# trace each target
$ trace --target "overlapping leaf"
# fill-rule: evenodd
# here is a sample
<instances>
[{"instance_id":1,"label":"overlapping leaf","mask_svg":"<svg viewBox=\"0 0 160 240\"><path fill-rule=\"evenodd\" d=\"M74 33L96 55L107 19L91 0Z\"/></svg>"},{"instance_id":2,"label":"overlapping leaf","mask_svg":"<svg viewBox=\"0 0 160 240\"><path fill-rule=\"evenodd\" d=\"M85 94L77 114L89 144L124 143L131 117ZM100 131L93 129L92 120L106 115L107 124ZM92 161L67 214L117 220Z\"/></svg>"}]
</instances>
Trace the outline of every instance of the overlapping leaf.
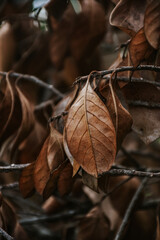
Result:
<instances>
[{"instance_id":1,"label":"overlapping leaf","mask_svg":"<svg viewBox=\"0 0 160 240\"><path fill-rule=\"evenodd\" d=\"M82 89L73 105L71 107L68 116L65 128L64 140L70 152L73 157L84 170L88 173L96 177L101 173L108 170L112 165L114 161L116 152L116 136L114 127L108 111L104 104L93 90L88 81L83 89Z\"/></svg>"},{"instance_id":2,"label":"overlapping leaf","mask_svg":"<svg viewBox=\"0 0 160 240\"><path fill-rule=\"evenodd\" d=\"M160 16L160 1L158 0L150 0L145 13L144 24L144 28L146 37L148 41L153 48L158 49L160 45L160 20L159 22Z\"/></svg>"}]
</instances>

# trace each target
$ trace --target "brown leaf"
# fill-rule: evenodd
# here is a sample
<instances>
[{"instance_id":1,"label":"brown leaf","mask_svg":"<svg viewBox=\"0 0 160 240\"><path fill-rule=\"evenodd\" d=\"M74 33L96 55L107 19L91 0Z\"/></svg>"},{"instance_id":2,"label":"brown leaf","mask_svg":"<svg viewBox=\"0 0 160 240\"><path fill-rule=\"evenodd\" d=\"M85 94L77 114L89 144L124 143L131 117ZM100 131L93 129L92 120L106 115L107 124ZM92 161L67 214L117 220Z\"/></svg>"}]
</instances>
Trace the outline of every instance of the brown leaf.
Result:
<instances>
[{"instance_id":1,"label":"brown leaf","mask_svg":"<svg viewBox=\"0 0 160 240\"><path fill-rule=\"evenodd\" d=\"M83 183L91 189L95 191L95 192L99 192L98 187L98 179L91 175L90 175L83 170L82 173L82 177Z\"/></svg>"},{"instance_id":2,"label":"brown leaf","mask_svg":"<svg viewBox=\"0 0 160 240\"><path fill-rule=\"evenodd\" d=\"M160 93L159 88L149 83L131 83L126 86L123 89L124 94L128 102L129 106L129 111L133 119L133 124L132 128L138 135L146 144L150 143L155 140L160 136L160 129L159 125L160 111L158 108L153 108L149 107L150 102L151 103L159 103L160 101ZM148 103L148 107L144 107L140 105L142 101L143 104L143 102ZM134 106L134 101L139 102L139 106Z\"/></svg>"},{"instance_id":3,"label":"brown leaf","mask_svg":"<svg viewBox=\"0 0 160 240\"><path fill-rule=\"evenodd\" d=\"M71 164L70 163L69 161L66 166L62 170L59 177L58 182L58 186L57 184L59 194L62 196L66 195L67 194L72 190L72 187L74 180L72 176L73 172L73 168Z\"/></svg>"},{"instance_id":4,"label":"brown leaf","mask_svg":"<svg viewBox=\"0 0 160 240\"><path fill-rule=\"evenodd\" d=\"M94 49L104 36L106 30L105 13L104 8L97 1L93 0L83 0L82 2L81 0L81 5L82 11L78 14L77 15L75 21L76 24L71 39L71 52L75 59L79 60L89 54L91 54Z\"/></svg>"},{"instance_id":5,"label":"brown leaf","mask_svg":"<svg viewBox=\"0 0 160 240\"><path fill-rule=\"evenodd\" d=\"M34 181L33 176L35 164L35 162L34 162L29 165L29 166L22 170L21 175L19 181L19 187L20 191L24 198L31 197L34 192Z\"/></svg>"},{"instance_id":6,"label":"brown leaf","mask_svg":"<svg viewBox=\"0 0 160 240\"><path fill-rule=\"evenodd\" d=\"M44 199L46 199L53 194L54 191L56 190L57 186L58 179L62 171L67 165L67 161L65 161L60 165L59 165L57 169L56 169L49 175L48 180L45 185L45 187L43 191L43 195Z\"/></svg>"},{"instance_id":7,"label":"brown leaf","mask_svg":"<svg viewBox=\"0 0 160 240\"><path fill-rule=\"evenodd\" d=\"M48 146L47 154L47 158L48 164L50 171L51 172L57 168L64 160L65 159L63 145L63 136L54 128L52 124L50 124L50 132Z\"/></svg>"},{"instance_id":8,"label":"brown leaf","mask_svg":"<svg viewBox=\"0 0 160 240\"><path fill-rule=\"evenodd\" d=\"M0 32L0 71L9 71L11 68L13 60L14 60L16 48L16 43L15 38L13 32L12 25L7 22L5 22L5 23L1 25Z\"/></svg>"},{"instance_id":9,"label":"brown leaf","mask_svg":"<svg viewBox=\"0 0 160 240\"><path fill-rule=\"evenodd\" d=\"M45 187L50 177L50 172L47 161L47 150L48 148L49 136L44 143L44 144L38 157L35 163L34 176L34 181L36 190L41 194L42 194Z\"/></svg>"},{"instance_id":10,"label":"brown leaf","mask_svg":"<svg viewBox=\"0 0 160 240\"><path fill-rule=\"evenodd\" d=\"M134 36L136 32L138 32L143 26L144 15L146 3L148 1L144 0L141 1L137 0L120 0L117 4L116 6L111 13L110 18L110 24L115 26L118 27L132 36Z\"/></svg>"},{"instance_id":11,"label":"brown leaf","mask_svg":"<svg viewBox=\"0 0 160 240\"><path fill-rule=\"evenodd\" d=\"M147 60L149 58L153 51L153 49L150 45L147 40L144 32L144 28L138 31L138 32L132 39L129 45L129 50L131 61L134 67L137 67L143 60Z\"/></svg>"},{"instance_id":12,"label":"brown leaf","mask_svg":"<svg viewBox=\"0 0 160 240\"><path fill-rule=\"evenodd\" d=\"M70 109L67 120L65 128L64 140L66 141L69 150L74 159L78 162L85 171L90 174L97 177L102 172L109 170L115 159L116 149L116 136L113 124L110 118L109 112L104 104L93 90L88 82L87 82L84 88L80 92L78 97Z\"/></svg>"},{"instance_id":13,"label":"brown leaf","mask_svg":"<svg viewBox=\"0 0 160 240\"><path fill-rule=\"evenodd\" d=\"M160 20L159 22L160 16L160 1L155 0L151 0L148 5L146 9L144 21L144 28L146 37L148 41L153 48L157 49L159 48L160 40Z\"/></svg>"},{"instance_id":14,"label":"brown leaf","mask_svg":"<svg viewBox=\"0 0 160 240\"><path fill-rule=\"evenodd\" d=\"M104 217L104 216L100 208L101 207L95 207L90 210L90 211L80 222L78 228L78 233L77 240L88 240L90 239L95 240L99 239L100 240L104 240L108 239L110 229L110 225L108 219Z\"/></svg>"},{"instance_id":15,"label":"brown leaf","mask_svg":"<svg viewBox=\"0 0 160 240\"><path fill-rule=\"evenodd\" d=\"M116 94L117 93L114 93L115 95L118 116L116 116L115 109L113 101L112 96L109 85L107 85L107 86L102 89L104 90L101 90L101 94L105 97L106 101L106 106L110 114L110 116L114 125L115 128L116 126L116 117L118 118L118 122L117 137L117 150L118 150L122 143L122 142L127 134L128 134L131 129L132 123L132 118L130 114L122 105L119 99Z\"/></svg>"}]
</instances>

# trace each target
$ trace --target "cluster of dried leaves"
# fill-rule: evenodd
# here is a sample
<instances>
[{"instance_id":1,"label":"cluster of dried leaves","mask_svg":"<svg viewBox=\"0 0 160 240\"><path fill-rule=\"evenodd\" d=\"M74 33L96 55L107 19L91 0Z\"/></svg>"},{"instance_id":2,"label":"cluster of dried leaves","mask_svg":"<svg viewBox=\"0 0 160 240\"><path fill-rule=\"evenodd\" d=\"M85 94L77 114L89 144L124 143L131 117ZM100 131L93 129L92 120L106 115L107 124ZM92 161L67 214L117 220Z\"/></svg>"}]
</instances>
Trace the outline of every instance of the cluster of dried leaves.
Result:
<instances>
[{"instance_id":1,"label":"cluster of dried leaves","mask_svg":"<svg viewBox=\"0 0 160 240\"><path fill-rule=\"evenodd\" d=\"M119 164L129 167L135 167L141 169L160 167L158 162L150 161L151 157L143 157L146 152L151 151L151 156L159 151L160 125L160 91L159 70L147 71L147 65L160 65L159 49L160 43L160 2L156 0L145 1L127 0L114 1L96 0L52 0L44 6L48 14L48 18L45 22L39 18L37 13L33 18L30 14L33 1L24 1L23 5L12 1L6 1L0 9L0 16L3 21L0 30L0 156L0 163L5 164L28 164L17 177L12 173L1 177L1 184L7 184L18 180L20 193L24 198L33 196L32 207L36 203L43 213L50 214L58 212L59 219L63 221L63 213L69 214L70 210L74 210L74 217L69 219L69 223L64 222L57 224L47 225L48 229L58 232L57 239L76 239L80 240L91 239L138 239L160 239L159 228L159 209L138 210L143 204L147 193L159 198L159 189L157 184L154 188L150 183L137 198L136 207L126 228L116 237L119 227L123 224L125 212L141 183L140 179L136 177L118 176L109 177L108 172ZM1 196L0 227L5 231L1 234L8 240L6 233L18 239L38 239L27 231L28 237L18 222L16 212L21 216L20 210L24 203L29 207L29 199L21 203L21 197L18 204L14 204L15 211L5 198ZM107 63L103 56L103 45L115 47L117 43L114 38L123 40L118 40L119 45L125 41L121 46L118 55L114 53L114 61L109 59L110 52L106 53ZM136 157L127 152L131 150L145 151ZM108 71L92 71L110 65ZM9 190L14 192L9 197L14 199L15 192L19 194L18 190ZM136 68L141 64L145 65L144 69ZM39 201L40 195L44 198L43 204ZM25 225L23 215L20 222ZM77 76L88 75L79 78L75 82ZM120 150L123 142L123 149L123 154ZM128 72L127 66L133 70ZM59 92L56 87L64 93ZM7 196L4 189L3 194Z\"/></svg>"}]
</instances>

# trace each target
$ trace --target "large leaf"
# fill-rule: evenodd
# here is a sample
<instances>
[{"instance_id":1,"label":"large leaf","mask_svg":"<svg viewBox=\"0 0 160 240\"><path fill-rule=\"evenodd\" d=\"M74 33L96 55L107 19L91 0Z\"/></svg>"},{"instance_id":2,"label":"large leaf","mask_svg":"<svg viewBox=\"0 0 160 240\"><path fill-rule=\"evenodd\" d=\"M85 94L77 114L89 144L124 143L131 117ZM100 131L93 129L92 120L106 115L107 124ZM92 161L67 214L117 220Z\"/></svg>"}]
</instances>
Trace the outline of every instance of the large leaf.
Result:
<instances>
[{"instance_id":1,"label":"large leaf","mask_svg":"<svg viewBox=\"0 0 160 240\"><path fill-rule=\"evenodd\" d=\"M145 13L144 24L144 28L146 37L149 42L153 48L158 49L160 44L160 1L158 0L150 0Z\"/></svg>"},{"instance_id":2,"label":"large leaf","mask_svg":"<svg viewBox=\"0 0 160 240\"><path fill-rule=\"evenodd\" d=\"M117 4L115 8L113 10L110 16L110 23L115 26L120 28L131 35L131 36L135 35L136 32L143 27L143 25L145 6L147 1L143 0L142 1L136 0L120 0Z\"/></svg>"},{"instance_id":3,"label":"large leaf","mask_svg":"<svg viewBox=\"0 0 160 240\"><path fill-rule=\"evenodd\" d=\"M105 171L109 170L113 163L115 159L116 151L116 135L114 127L108 111L104 104L93 90L90 85L88 81L84 87L80 92L78 97L70 109L67 120L64 133L64 141L68 146L69 151L73 157L81 166L86 172L96 177Z\"/></svg>"}]
</instances>

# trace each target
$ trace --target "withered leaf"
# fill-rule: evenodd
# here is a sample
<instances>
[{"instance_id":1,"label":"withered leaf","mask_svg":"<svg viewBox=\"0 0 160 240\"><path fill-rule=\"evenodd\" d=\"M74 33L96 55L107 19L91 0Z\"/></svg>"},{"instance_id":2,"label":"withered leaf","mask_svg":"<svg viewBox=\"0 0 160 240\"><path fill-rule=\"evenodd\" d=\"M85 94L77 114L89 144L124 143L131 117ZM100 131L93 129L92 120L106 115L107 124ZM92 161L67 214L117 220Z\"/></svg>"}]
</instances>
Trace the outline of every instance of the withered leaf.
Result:
<instances>
[{"instance_id":1,"label":"withered leaf","mask_svg":"<svg viewBox=\"0 0 160 240\"><path fill-rule=\"evenodd\" d=\"M100 207L94 207L81 221L79 224L78 229L78 234L77 239L80 240L88 240L90 239L95 240L99 239L100 240L106 240L108 237L110 229L110 224L108 219L104 217L103 213Z\"/></svg>"},{"instance_id":2,"label":"withered leaf","mask_svg":"<svg viewBox=\"0 0 160 240\"><path fill-rule=\"evenodd\" d=\"M41 194L42 194L45 187L50 176L50 172L47 161L47 150L48 148L49 136L45 141L40 153L35 163L34 176L34 182L36 190Z\"/></svg>"},{"instance_id":3,"label":"withered leaf","mask_svg":"<svg viewBox=\"0 0 160 240\"><path fill-rule=\"evenodd\" d=\"M143 60L147 60L153 51L153 49L150 45L147 40L144 32L144 28L138 31L138 32L132 39L129 45L129 50L131 62L132 62L133 66L137 67Z\"/></svg>"},{"instance_id":4,"label":"withered leaf","mask_svg":"<svg viewBox=\"0 0 160 240\"><path fill-rule=\"evenodd\" d=\"M72 176L73 172L73 168L71 164L70 163L69 161L63 170L62 168L62 170L59 177L58 182L58 186L57 184L59 194L62 196L63 196L70 192L71 191L74 180L74 178Z\"/></svg>"},{"instance_id":5,"label":"withered leaf","mask_svg":"<svg viewBox=\"0 0 160 240\"><path fill-rule=\"evenodd\" d=\"M58 168L54 170L50 175L43 192L43 196L45 199L52 195L55 190L57 189L57 185L59 180L60 175L63 174L63 169L64 171L67 166L67 172L68 170L68 166L66 165L71 164L67 161L65 161L57 167ZM64 187L65 189L65 185L71 184L68 182L63 182L63 178L64 179L62 176L62 184L64 184L64 186L62 186L62 191ZM67 174L69 173L69 178L71 177L72 179L72 172L70 177L70 169L69 172ZM68 179L68 176L67 177Z\"/></svg>"},{"instance_id":6,"label":"withered leaf","mask_svg":"<svg viewBox=\"0 0 160 240\"><path fill-rule=\"evenodd\" d=\"M117 4L116 6L111 13L110 18L110 24L120 28L121 29L128 33L132 36L134 36L136 32L137 32L143 27L144 15L146 3L148 1L142 0L143 1L135 0L120 0Z\"/></svg>"},{"instance_id":7,"label":"withered leaf","mask_svg":"<svg viewBox=\"0 0 160 240\"><path fill-rule=\"evenodd\" d=\"M148 144L157 139L160 135L159 118L160 120L160 109L156 108L149 107L150 104L159 103L160 101L160 93L159 88L158 88L152 84L148 83L130 83L123 88L123 90L125 97L128 102L129 106L129 111L133 119L133 124L132 128L145 143ZM145 103L148 104L148 107L141 106L141 103ZM139 102L139 107L138 105L134 106L134 102Z\"/></svg>"},{"instance_id":8,"label":"withered leaf","mask_svg":"<svg viewBox=\"0 0 160 240\"><path fill-rule=\"evenodd\" d=\"M80 92L78 97L70 109L65 127L64 140L67 144L70 152L73 157L84 170L88 173L96 177L101 173L108 170L114 162L116 153L116 135L114 127L108 111L104 104L93 90L90 85L88 81L84 87Z\"/></svg>"},{"instance_id":9,"label":"withered leaf","mask_svg":"<svg viewBox=\"0 0 160 240\"><path fill-rule=\"evenodd\" d=\"M35 162L34 162L29 165L29 166L22 170L21 175L19 181L19 185L20 191L24 198L29 197L34 193L34 181L33 176L35 164Z\"/></svg>"},{"instance_id":10,"label":"withered leaf","mask_svg":"<svg viewBox=\"0 0 160 240\"><path fill-rule=\"evenodd\" d=\"M159 22L160 16L160 1L155 0L151 0L148 5L146 9L144 21L144 28L146 37L148 41L153 48L158 49L160 44L160 20Z\"/></svg>"},{"instance_id":11,"label":"withered leaf","mask_svg":"<svg viewBox=\"0 0 160 240\"><path fill-rule=\"evenodd\" d=\"M112 96L109 85L105 85L107 86L105 87L101 90L101 94L106 98L106 106L110 114L112 121L114 125L115 128L116 126L116 117L118 118L118 122L117 137L117 150L118 150L121 144L125 137L129 132L131 130L132 122L132 118L130 114L122 105L116 94L117 93L114 93L116 101L117 109L118 116L116 116L115 109L113 101Z\"/></svg>"},{"instance_id":12,"label":"withered leaf","mask_svg":"<svg viewBox=\"0 0 160 240\"><path fill-rule=\"evenodd\" d=\"M51 172L59 166L64 160L64 156L63 141L63 136L54 128L52 124L50 124L50 132L48 146L47 154L47 158L48 164L50 171Z\"/></svg>"}]
</instances>

